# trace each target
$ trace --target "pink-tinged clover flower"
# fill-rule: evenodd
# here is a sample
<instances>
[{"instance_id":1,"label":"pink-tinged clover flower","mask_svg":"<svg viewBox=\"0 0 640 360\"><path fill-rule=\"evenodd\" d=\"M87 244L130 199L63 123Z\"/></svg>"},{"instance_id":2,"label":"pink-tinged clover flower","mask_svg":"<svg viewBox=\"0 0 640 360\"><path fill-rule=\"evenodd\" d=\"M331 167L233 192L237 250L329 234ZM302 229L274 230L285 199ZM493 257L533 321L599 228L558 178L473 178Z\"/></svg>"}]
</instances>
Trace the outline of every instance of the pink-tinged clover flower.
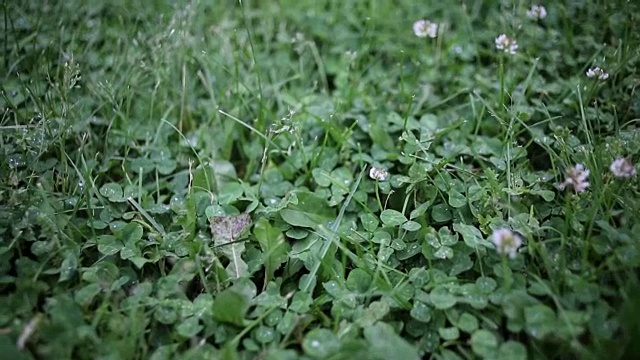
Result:
<instances>
[{"instance_id":1,"label":"pink-tinged clover flower","mask_svg":"<svg viewBox=\"0 0 640 360\"><path fill-rule=\"evenodd\" d=\"M502 34L496 38L495 41L495 45L498 50L500 50L504 51L504 52L512 55L516 54L517 48L518 50L518 45L515 39L509 37L505 34Z\"/></svg>"},{"instance_id":2,"label":"pink-tinged clover flower","mask_svg":"<svg viewBox=\"0 0 640 360\"><path fill-rule=\"evenodd\" d=\"M636 176L637 172L635 167L633 163L631 163L628 159L624 158L618 158L613 161L609 168L611 172L615 177L620 178L630 178Z\"/></svg>"},{"instance_id":3,"label":"pink-tinged clover flower","mask_svg":"<svg viewBox=\"0 0 640 360\"><path fill-rule=\"evenodd\" d=\"M609 74L599 67L595 67L587 70L586 75L587 77L591 78L595 78L599 80L604 80L608 79L609 75Z\"/></svg>"},{"instance_id":4,"label":"pink-tinged clover flower","mask_svg":"<svg viewBox=\"0 0 640 360\"><path fill-rule=\"evenodd\" d=\"M388 172L384 169L375 167L371 167L369 174L370 178L374 180L381 181L386 181L388 177Z\"/></svg>"},{"instance_id":5,"label":"pink-tinged clover flower","mask_svg":"<svg viewBox=\"0 0 640 360\"><path fill-rule=\"evenodd\" d=\"M507 255L512 259L516 257L518 248L522 245L522 240L520 236L512 231L508 229L498 229L493 232L491 236L491 240L496 247L496 251L500 254Z\"/></svg>"},{"instance_id":6,"label":"pink-tinged clover flower","mask_svg":"<svg viewBox=\"0 0 640 360\"><path fill-rule=\"evenodd\" d=\"M413 24L413 28L414 34L418 37L427 37L434 38L437 36L438 28L438 24L430 21L422 19L417 21Z\"/></svg>"},{"instance_id":7,"label":"pink-tinged clover flower","mask_svg":"<svg viewBox=\"0 0 640 360\"><path fill-rule=\"evenodd\" d=\"M541 5L532 5L531 8L526 11L526 16L531 19L540 20L544 19L547 15L547 12L545 7Z\"/></svg>"},{"instance_id":8,"label":"pink-tinged clover flower","mask_svg":"<svg viewBox=\"0 0 640 360\"><path fill-rule=\"evenodd\" d=\"M588 188L590 184L588 181L588 179L590 172L583 164L576 164L567 171L567 176L564 182L557 186L563 191L567 186L571 186L576 193L584 192Z\"/></svg>"}]
</instances>

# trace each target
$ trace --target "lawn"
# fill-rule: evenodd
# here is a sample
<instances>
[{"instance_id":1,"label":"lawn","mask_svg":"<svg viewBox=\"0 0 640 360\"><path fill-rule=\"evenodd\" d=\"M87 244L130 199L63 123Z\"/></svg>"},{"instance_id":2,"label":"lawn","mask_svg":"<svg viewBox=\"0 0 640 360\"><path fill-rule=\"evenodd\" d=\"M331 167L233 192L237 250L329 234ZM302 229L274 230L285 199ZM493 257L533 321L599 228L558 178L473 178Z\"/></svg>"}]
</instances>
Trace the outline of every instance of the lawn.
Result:
<instances>
[{"instance_id":1,"label":"lawn","mask_svg":"<svg viewBox=\"0 0 640 360\"><path fill-rule=\"evenodd\" d=\"M5 359L346 359L631 359L640 352L640 186L637 173L640 156L640 3L633 1L550 1L542 7L525 1L309 0L103 0L87 1L3 0L0 39L3 54L0 60L0 352Z\"/></svg>"}]
</instances>

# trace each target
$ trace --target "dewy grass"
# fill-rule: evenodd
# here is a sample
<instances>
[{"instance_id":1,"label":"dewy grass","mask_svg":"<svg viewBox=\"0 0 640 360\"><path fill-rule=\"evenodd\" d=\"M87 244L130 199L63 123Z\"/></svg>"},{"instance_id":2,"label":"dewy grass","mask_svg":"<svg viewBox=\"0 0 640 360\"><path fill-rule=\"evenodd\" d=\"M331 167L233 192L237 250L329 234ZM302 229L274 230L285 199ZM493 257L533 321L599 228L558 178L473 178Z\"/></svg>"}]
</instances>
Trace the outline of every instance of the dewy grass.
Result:
<instances>
[{"instance_id":1,"label":"dewy grass","mask_svg":"<svg viewBox=\"0 0 640 360\"><path fill-rule=\"evenodd\" d=\"M458 6L443 2L426 5L415 1L335 1L223 2L154 0L149 3L50 1L2 1L0 92L0 308L0 342L6 359L163 359L174 358L287 359L457 359L632 358L637 352L640 279L640 192L637 172L640 150L638 125L639 5L622 0L599 4L541 4L477 2Z\"/></svg>"}]
</instances>

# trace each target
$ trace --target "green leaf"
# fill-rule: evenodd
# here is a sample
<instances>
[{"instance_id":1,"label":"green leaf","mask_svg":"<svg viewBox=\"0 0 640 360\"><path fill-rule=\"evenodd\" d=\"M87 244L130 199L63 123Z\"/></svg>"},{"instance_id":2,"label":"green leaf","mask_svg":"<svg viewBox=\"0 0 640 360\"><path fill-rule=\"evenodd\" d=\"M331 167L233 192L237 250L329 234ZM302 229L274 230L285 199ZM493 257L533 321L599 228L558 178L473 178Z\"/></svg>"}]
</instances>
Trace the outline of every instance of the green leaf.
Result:
<instances>
[{"instance_id":1,"label":"green leaf","mask_svg":"<svg viewBox=\"0 0 640 360\"><path fill-rule=\"evenodd\" d=\"M25 360L34 359L33 355L27 355L31 352L17 348L16 341L12 335L6 334L0 334L0 348L5 359L21 360Z\"/></svg>"},{"instance_id":2,"label":"green leaf","mask_svg":"<svg viewBox=\"0 0 640 360\"><path fill-rule=\"evenodd\" d=\"M379 320L383 318L389 313L390 309L389 304L385 301L373 301L369 306L368 310L370 310L372 315L373 315L376 320Z\"/></svg>"},{"instance_id":3,"label":"green leaf","mask_svg":"<svg viewBox=\"0 0 640 360\"><path fill-rule=\"evenodd\" d=\"M183 337L187 338L191 338L199 333L204 327L199 324L199 320L196 316L191 316L186 319L176 327L177 333Z\"/></svg>"},{"instance_id":4,"label":"green leaf","mask_svg":"<svg viewBox=\"0 0 640 360\"><path fill-rule=\"evenodd\" d=\"M141 256L133 256L127 259L132 262L138 269L140 269L147 263L152 262L154 262Z\"/></svg>"},{"instance_id":5,"label":"green leaf","mask_svg":"<svg viewBox=\"0 0 640 360\"><path fill-rule=\"evenodd\" d=\"M410 312L411 317L421 322L427 323L431 320L432 316L432 311L430 307L426 304L420 301L414 301L413 307Z\"/></svg>"},{"instance_id":6,"label":"green leaf","mask_svg":"<svg viewBox=\"0 0 640 360\"><path fill-rule=\"evenodd\" d=\"M93 229L100 230L104 229L108 227L108 224L102 220L94 219L89 222L89 226L93 228Z\"/></svg>"},{"instance_id":7,"label":"green leaf","mask_svg":"<svg viewBox=\"0 0 640 360\"><path fill-rule=\"evenodd\" d=\"M344 195L349 192L349 188L353 182L353 176L352 172L348 169L344 167L338 167L331 172L332 193L335 195Z\"/></svg>"},{"instance_id":8,"label":"green leaf","mask_svg":"<svg viewBox=\"0 0 640 360\"><path fill-rule=\"evenodd\" d=\"M74 295L74 300L79 304L84 306L88 305L92 302L94 297L99 294L102 290L101 285L97 283L93 283L84 287L77 291Z\"/></svg>"},{"instance_id":9,"label":"green leaf","mask_svg":"<svg viewBox=\"0 0 640 360\"><path fill-rule=\"evenodd\" d=\"M361 293L365 293L370 288L372 281L372 276L368 272L360 268L356 268L351 270L347 278L346 284L349 289Z\"/></svg>"},{"instance_id":10,"label":"green leaf","mask_svg":"<svg viewBox=\"0 0 640 360\"><path fill-rule=\"evenodd\" d=\"M97 238L98 250L102 255L108 256L116 254L124 247L123 243L114 236L112 235L99 235Z\"/></svg>"},{"instance_id":11,"label":"green leaf","mask_svg":"<svg viewBox=\"0 0 640 360\"><path fill-rule=\"evenodd\" d=\"M196 198L195 193L191 193L185 197L184 206L184 211L180 211L176 220L175 219L175 224L181 226L183 231L187 234L183 241L187 242L193 239L196 234L197 212Z\"/></svg>"},{"instance_id":12,"label":"green leaf","mask_svg":"<svg viewBox=\"0 0 640 360\"><path fill-rule=\"evenodd\" d=\"M386 127L379 123L372 123L369 127L369 134L373 142L373 143L377 144L387 151L394 151L394 142L389 133Z\"/></svg>"},{"instance_id":13,"label":"green leaf","mask_svg":"<svg viewBox=\"0 0 640 360\"><path fill-rule=\"evenodd\" d=\"M74 251L68 249L65 253L65 256L59 269L60 275L58 281L59 282L65 281L70 279L76 273L78 265L78 254Z\"/></svg>"},{"instance_id":14,"label":"green leaf","mask_svg":"<svg viewBox=\"0 0 640 360\"><path fill-rule=\"evenodd\" d=\"M448 204L444 204L440 203L432 207L431 211L431 215L434 221L439 223L443 223L448 221L452 218L450 206Z\"/></svg>"},{"instance_id":15,"label":"green leaf","mask_svg":"<svg viewBox=\"0 0 640 360\"><path fill-rule=\"evenodd\" d=\"M399 250L395 252L395 254L397 259L403 261L412 257L420 253L421 251L421 247L418 242L414 242L412 243L406 244L406 246L403 250Z\"/></svg>"},{"instance_id":16,"label":"green leaf","mask_svg":"<svg viewBox=\"0 0 640 360\"><path fill-rule=\"evenodd\" d=\"M322 248L323 243L321 238L317 233L313 233L301 240L293 243L292 248L290 254L291 258L296 259L303 261L305 265L310 266L315 262L319 260L316 255Z\"/></svg>"},{"instance_id":17,"label":"green leaf","mask_svg":"<svg viewBox=\"0 0 640 360\"><path fill-rule=\"evenodd\" d=\"M161 159L157 161L156 162L156 167L159 173L163 175L168 175L170 174L176 169L177 165L176 161L172 159Z\"/></svg>"},{"instance_id":18,"label":"green leaf","mask_svg":"<svg viewBox=\"0 0 640 360\"><path fill-rule=\"evenodd\" d=\"M531 190L531 193L540 196L547 202L553 201L553 200L555 197L555 192L548 190Z\"/></svg>"},{"instance_id":19,"label":"green leaf","mask_svg":"<svg viewBox=\"0 0 640 360\"><path fill-rule=\"evenodd\" d=\"M231 324L241 327L242 328L246 312L249 306L247 299L239 293L230 289L226 289L217 295L213 304L213 318L218 321Z\"/></svg>"},{"instance_id":20,"label":"green leaf","mask_svg":"<svg viewBox=\"0 0 640 360\"><path fill-rule=\"evenodd\" d=\"M391 240L391 235L387 232L383 230L379 230L375 232L374 232L373 236L371 240L373 243L380 244L386 246L390 244Z\"/></svg>"},{"instance_id":21,"label":"green leaf","mask_svg":"<svg viewBox=\"0 0 640 360\"><path fill-rule=\"evenodd\" d=\"M469 255L465 254L463 250L458 250L451 259L451 261L453 264L449 272L450 276L456 276L472 268L474 264Z\"/></svg>"},{"instance_id":22,"label":"green leaf","mask_svg":"<svg viewBox=\"0 0 640 360\"><path fill-rule=\"evenodd\" d=\"M461 330L468 333L471 333L477 329L479 324L477 318L471 314L464 312L458 319L456 323L456 326Z\"/></svg>"},{"instance_id":23,"label":"green leaf","mask_svg":"<svg viewBox=\"0 0 640 360\"><path fill-rule=\"evenodd\" d=\"M258 343L263 344L267 344L274 341L276 337L276 333L275 332L271 327L265 326L259 326L252 332L252 336Z\"/></svg>"},{"instance_id":24,"label":"green leaf","mask_svg":"<svg viewBox=\"0 0 640 360\"><path fill-rule=\"evenodd\" d=\"M266 218L261 218L256 224L253 230L253 233L259 244L264 256L264 263L267 281L273 279L274 273L280 266L288 260L288 254L290 249L290 245L285 240L284 236L280 230L271 226L269 222Z\"/></svg>"},{"instance_id":25,"label":"green leaf","mask_svg":"<svg viewBox=\"0 0 640 360\"><path fill-rule=\"evenodd\" d=\"M466 205L467 204L467 200L465 196L461 193L460 192L453 189L451 189L450 191L449 189L448 199L449 205L454 208L460 208Z\"/></svg>"},{"instance_id":26,"label":"green leaf","mask_svg":"<svg viewBox=\"0 0 640 360\"><path fill-rule=\"evenodd\" d=\"M429 297L431 302L436 309L444 310L453 307L457 302L456 298L446 287L442 286L436 286L431 292Z\"/></svg>"},{"instance_id":27,"label":"green leaf","mask_svg":"<svg viewBox=\"0 0 640 360\"><path fill-rule=\"evenodd\" d=\"M410 216L409 218L413 220L414 219L423 215L429 207L432 204L429 202L424 202L426 203L422 203L417 207L411 211Z\"/></svg>"},{"instance_id":28,"label":"green leaf","mask_svg":"<svg viewBox=\"0 0 640 360\"><path fill-rule=\"evenodd\" d=\"M312 300L310 293L300 291L295 293L292 299L291 304L289 308L292 311L302 314L308 312L310 308L313 303L313 298Z\"/></svg>"},{"instance_id":29,"label":"green leaf","mask_svg":"<svg viewBox=\"0 0 640 360\"><path fill-rule=\"evenodd\" d=\"M378 322L372 326L364 328L364 336L368 343L370 350L370 354L374 355L376 359L393 359L414 360L418 360L421 358L417 349L397 334L395 332L391 326L385 323Z\"/></svg>"},{"instance_id":30,"label":"green leaf","mask_svg":"<svg viewBox=\"0 0 640 360\"><path fill-rule=\"evenodd\" d=\"M465 243L471 248L475 248L479 246L483 246L489 248L493 247L491 243L483 238L482 234L479 229L471 225L464 224L458 223L453 224L453 230L461 234Z\"/></svg>"},{"instance_id":31,"label":"green leaf","mask_svg":"<svg viewBox=\"0 0 640 360\"><path fill-rule=\"evenodd\" d=\"M365 213L360 215L360 221L361 221L364 228L366 230L370 232L374 232L377 228L379 224L379 222L377 218L372 214L368 213Z\"/></svg>"},{"instance_id":32,"label":"green leaf","mask_svg":"<svg viewBox=\"0 0 640 360\"><path fill-rule=\"evenodd\" d=\"M119 237L125 244L134 244L142 239L143 233L143 228L139 223L135 222L131 222L126 225L121 229L115 232L115 235Z\"/></svg>"},{"instance_id":33,"label":"green leaf","mask_svg":"<svg viewBox=\"0 0 640 360\"><path fill-rule=\"evenodd\" d=\"M331 181L330 174L326 171L320 168L316 168L312 170L312 175L317 184L321 187L328 187L331 185Z\"/></svg>"},{"instance_id":34,"label":"green leaf","mask_svg":"<svg viewBox=\"0 0 640 360\"><path fill-rule=\"evenodd\" d=\"M269 348L263 352L261 359L268 360L296 360L300 359L300 358L295 350L289 349Z\"/></svg>"},{"instance_id":35,"label":"green leaf","mask_svg":"<svg viewBox=\"0 0 640 360\"><path fill-rule=\"evenodd\" d=\"M102 261L86 269L82 274L82 280L89 282L99 282L103 284L108 284L114 281L119 275L119 268L113 262Z\"/></svg>"},{"instance_id":36,"label":"green leaf","mask_svg":"<svg viewBox=\"0 0 640 360\"><path fill-rule=\"evenodd\" d=\"M305 238L309 235L309 231L308 231L304 229L296 228L292 228L288 230L287 229L286 236L293 239L300 240Z\"/></svg>"},{"instance_id":37,"label":"green leaf","mask_svg":"<svg viewBox=\"0 0 640 360\"><path fill-rule=\"evenodd\" d=\"M487 330L483 329L479 329L472 334L471 339L471 345L472 349L476 354L481 356L485 358L495 358L495 353L498 347L498 340L495 335L491 332Z\"/></svg>"},{"instance_id":38,"label":"green leaf","mask_svg":"<svg viewBox=\"0 0 640 360\"><path fill-rule=\"evenodd\" d=\"M555 312L548 306L541 304L531 306L524 308L525 327L527 331L532 337L540 339L544 338L547 335L555 332L558 326Z\"/></svg>"},{"instance_id":39,"label":"green leaf","mask_svg":"<svg viewBox=\"0 0 640 360\"><path fill-rule=\"evenodd\" d=\"M109 201L114 202L123 202L127 200L123 196L124 192L122 186L117 183L106 183L101 187L99 191L102 196L106 197Z\"/></svg>"},{"instance_id":40,"label":"green leaf","mask_svg":"<svg viewBox=\"0 0 640 360\"><path fill-rule=\"evenodd\" d=\"M122 276L117 279L117 280L112 283L109 289L109 291L116 291L120 289L132 279L129 276L125 275Z\"/></svg>"},{"instance_id":41,"label":"green leaf","mask_svg":"<svg viewBox=\"0 0 640 360\"><path fill-rule=\"evenodd\" d=\"M439 248L438 248L436 252L434 254L435 257L441 259L449 259L453 257L454 253L453 249L447 246L443 246Z\"/></svg>"},{"instance_id":42,"label":"green leaf","mask_svg":"<svg viewBox=\"0 0 640 360\"><path fill-rule=\"evenodd\" d=\"M287 208L280 211L280 215L284 221L294 226L314 228L320 225L326 224L335 218L335 215L333 211L328 205L325 200L310 192L297 192L298 204L289 204Z\"/></svg>"},{"instance_id":43,"label":"green leaf","mask_svg":"<svg viewBox=\"0 0 640 360\"><path fill-rule=\"evenodd\" d=\"M403 214L398 211L391 209L386 209L380 214L380 218L383 224L389 226L396 227L394 226L399 226L408 221L408 220Z\"/></svg>"},{"instance_id":44,"label":"green leaf","mask_svg":"<svg viewBox=\"0 0 640 360\"><path fill-rule=\"evenodd\" d=\"M139 174L144 174L152 171L156 167L155 166L154 162L149 159L140 157L142 158L135 158L130 161L130 166L133 171Z\"/></svg>"},{"instance_id":45,"label":"green leaf","mask_svg":"<svg viewBox=\"0 0 640 360\"><path fill-rule=\"evenodd\" d=\"M463 360L463 358L455 352L451 350L445 348L440 350L439 351L439 360ZM439 344L439 340L437 343Z\"/></svg>"},{"instance_id":46,"label":"green leaf","mask_svg":"<svg viewBox=\"0 0 640 360\"><path fill-rule=\"evenodd\" d=\"M323 359L337 352L340 347L340 342L338 336L329 330L321 328L316 328L308 332L303 341L302 346L303 349L306 354L315 359Z\"/></svg>"},{"instance_id":47,"label":"green leaf","mask_svg":"<svg viewBox=\"0 0 640 360\"><path fill-rule=\"evenodd\" d=\"M419 230L421 227L421 226L418 222L412 221L408 221L403 224L402 223L402 228L407 231L412 232Z\"/></svg>"},{"instance_id":48,"label":"green leaf","mask_svg":"<svg viewBox=\"0 0 640 360\"><path fill-rule=\"evenodd\" d=\"M527 360L527 352L525 347L522 343L510 340L503 343L500 347L498 351L498 355L497 360Z\"/></svg>"},{"instance_id":49,"label":"green leaf","mask_svg":"<svg viewBox=\"0 0 640 360\"><path fill-rule=\"evenodd\" d=\"M472 306L473 308L480 309L487 307L488 303L488 297L482 293L474 283L467 283L462 285L459 293L463 294L462 300Z\"/></svg>"},{"instance_id":50,"label":"green leaf","mask_svg":"<svg viewBox=\"0 0 640 360\"><path fill-rule=\"evenodd\" d=\"M219 353L219 357L220 359L229 360L241 360L241 357L237 349L237 344L233 342L227 342L221 349Z\"/></svg>"},{"instance_id":51,"label":"green leaf","mask_svg":"<svg viewBox=\"0 0 640 360\"><path fill-rule=\"evenodd\" d=\"M299 323L299 315L289 311L286 311L278 323L276 329L281 335L290 334Z\"/></svg>"},{"instance_id":52,"label":"green leaf","mask_svg":"<svg viewBox=\"0 0 640 360\"><path fill-rule=\"evenodd\" d=\"M338 215L333 221L329 227L325 227L322 223L316 226L317 236L322 237L323 242L319 252L315 254L316 260L311 262L307 260L305 264L309 272L306 278L302 276L299 285L300 290L312 293L317 281L317 275L323 262L326 265L330 264L336 250L333 244L339 242L340 238L336 232L339 228L344 217L345 212L351 201L365 173L365 169L363 168L343 204ZM325 270L330 269L332 273L328 276L337 276L338 272L337 267L329 265L325 266Z\"/></svg>"},{"instance_id":53,"label":"green leaf","mask_svg":"<svg viewBox=\"0 0 640 360\"><path fill-rule=\"evenodd\" d=\"M481 276L476 279L476 284L479 291L485 294L490 294L495 290L497 286L497 282L493 278Z\"/></svg>"},{"instance_id":54,"label":"green leaf","mask_svg":"<svg viewBox=\"0 0 640 360\"><path fill-rule=\"evenodd\" d=\"M441 227L438 231L438 238L442 246L452 246L458 243L459 239L459 237L457 233L452 234L448 227Z\"/></svg>"},{"instance_id":55,"label":"green leaf","mask_svg":"<svg viewBox=\"0 0 640 360\"><path fill-rule=\"evenodd\" d=\"M438 332L441 338L446 341L450 341L458 339L460 335L459 329L456 327L447 327L445 328L440 328L439 327Z\"/></svg>"},{"instance_id":56,"label":"green leaf","mask_svg":"<svg viewBox=\"0 0 640 360\"><path fill-rule=\"evenodd\" d=\"M230 182L225 184L219 189L218 196L218 204L225 205L230 204L238 200L243 194L244 190L240 184L236 182Z\"/></svg>"},{"instance_id":57,"label":"green leaf","mask_svg":"<svg viewBox=\"0 0 640 360\"><path fill-rule=\"evenodd\" d=\"M226 216L227 214L223 207L217 204L213 204L215 205L208 206L205 210L205 216L209 219L219 216Z\"/></svg>"},{"instance_id":58,"label":"green leaf","mask_svg":"<svg viewBox=\"0 0 640 360\"><path fill-rule=\"evenodd\" d=\"M266 307L270 307L274 308L279 307L287 307L287 300L280 294L280 290L279 285L274 282L269 282L265 290L261 293L257 295L253 301L254 304Z\"/></svg>"},{"instance_id":59,"label":"green leaf","mask_svg":"<svg viewBox=\"0 0 640 360\"><path fill-rule=\"evenodd\" d=\"M120 258L124 260L130 259L137 256L137 257L141 257L141 252L140 248L137 247L135 242L130 242L125 244L125 246L121 249L120 254Z\"/></svg>"},{"instance_id":60,"label":"green leaf","mask_svg":"<svg viewBox=\"0 0 640 360\"><path fill-rule=\"evenodd\" d=\"M324 283L322 285L327 294L331 295L334 299L338 300L342 300L345 296L349 295L349 292L344 289L337 281L332 280Z\"/></svg>"},{"instance_id":61,"label":"green leaf","mask_svg":"<svg viewBox=\"0 0 640 360\"><path fill-rule=\"evenodd\" d=\"M205 191L216 192L216 177L212 166L199 166L193 171L192 184L192 188L196 191Z\"/></svg>"}]
</instances>

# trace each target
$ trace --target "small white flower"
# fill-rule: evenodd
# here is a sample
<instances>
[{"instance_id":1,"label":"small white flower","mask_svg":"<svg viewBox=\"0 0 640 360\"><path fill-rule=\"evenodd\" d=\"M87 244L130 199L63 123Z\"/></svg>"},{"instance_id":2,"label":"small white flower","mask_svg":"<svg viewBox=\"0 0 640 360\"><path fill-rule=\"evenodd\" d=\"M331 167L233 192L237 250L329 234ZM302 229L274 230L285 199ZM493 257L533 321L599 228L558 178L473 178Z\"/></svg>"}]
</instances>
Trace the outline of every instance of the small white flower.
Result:
<instances>
[{"instance_id":1,"label":"small white flower","mask_svg":"<svg viewBox=\"0 0 640 360\"><path fill-rule=\"evenodd\" d=\"M509 37L505 34L502 34L496 38L495 41L496 48L512 55L514 55L515 54L517 49L518 49L518 45L515 39Z\"/></svg>"},{"instance_id":2,"label":"small white flower","mask_svg":"<svg viewBox=\"0 0 640 360\"><path fill-rule=\"evenodd\" d=\"M500 254L508 255L512 259L516 257L517 249L522 245L522 241L521 237L517 234L508 229L501 229L495 230L492 234L491 239L493 243L496 247L496 251Z\"/></svg>"},{"instance_id":3,"label":"small white flower","mask_svg":"<svg viewBox=\"0 0 640 360\"><path fill-rule=\"evenodd\" d=\"M636 176L637 172L634 166L628 159L624 158L618 158L614 161L613 161L609 168L615 177L620 178L630 178Z\"/></svg>"},{"instance_id":4,"label":"small white flower","mask_svg":"<svg viewBox=\"0 0 640 360\"><path fill-rule=\"evenodd\" d=\"M590 184L587 180L591 171L585 168L583 164L577 164L570 168L567 174L565 181L558 186L562 191L568 186L572 186L576 193L584 192L588 188Z\"/></svg>"},{"instance_id":5,"label":"small white flower","mask_svg":"<svg viewBox=\"0 0 640 360\"><path fill-rule=\"evenodd\" d=\"M414 34L418 37L427 37L434 38L437 36L438 28L438 24L427 20L418 20L413 24L413 28Z\"/></svg>"},{"instance_id":6,"label":"small white flower","mask_svg":"<svg viewBox=\"0 0 640 360\"><path fill-rule=\"evenodd\" d=\"M371 167L369 174L370 178L379 181L386 181L388 177L388 172L384 169L375 167Z\"/></svg>"},{"instance_id":7,"label":"small white flower","mask_svg":"<svg viewBox=\"0 0 640 360\"><path fill-rule=\"evenodd\" d=\"M537 20L541 20L545 18L547 16L547 12L545 7L541 5L532 5L530 9L526 11L526 16L529 18Z\"/></svg>"},{"instance_id":8,"label":"small white flower","mask_svg":"<svg viewBox=\"0 0 640 360\"><path fill-rule=\"evenodd\" d=\"M602 68L598 67L593 67L595 68L591 68L586 72L586 76L590 78L596 78L599 80L606 80L609 76L609 74L605 72Z\"/></svg>"}]
</instances>

